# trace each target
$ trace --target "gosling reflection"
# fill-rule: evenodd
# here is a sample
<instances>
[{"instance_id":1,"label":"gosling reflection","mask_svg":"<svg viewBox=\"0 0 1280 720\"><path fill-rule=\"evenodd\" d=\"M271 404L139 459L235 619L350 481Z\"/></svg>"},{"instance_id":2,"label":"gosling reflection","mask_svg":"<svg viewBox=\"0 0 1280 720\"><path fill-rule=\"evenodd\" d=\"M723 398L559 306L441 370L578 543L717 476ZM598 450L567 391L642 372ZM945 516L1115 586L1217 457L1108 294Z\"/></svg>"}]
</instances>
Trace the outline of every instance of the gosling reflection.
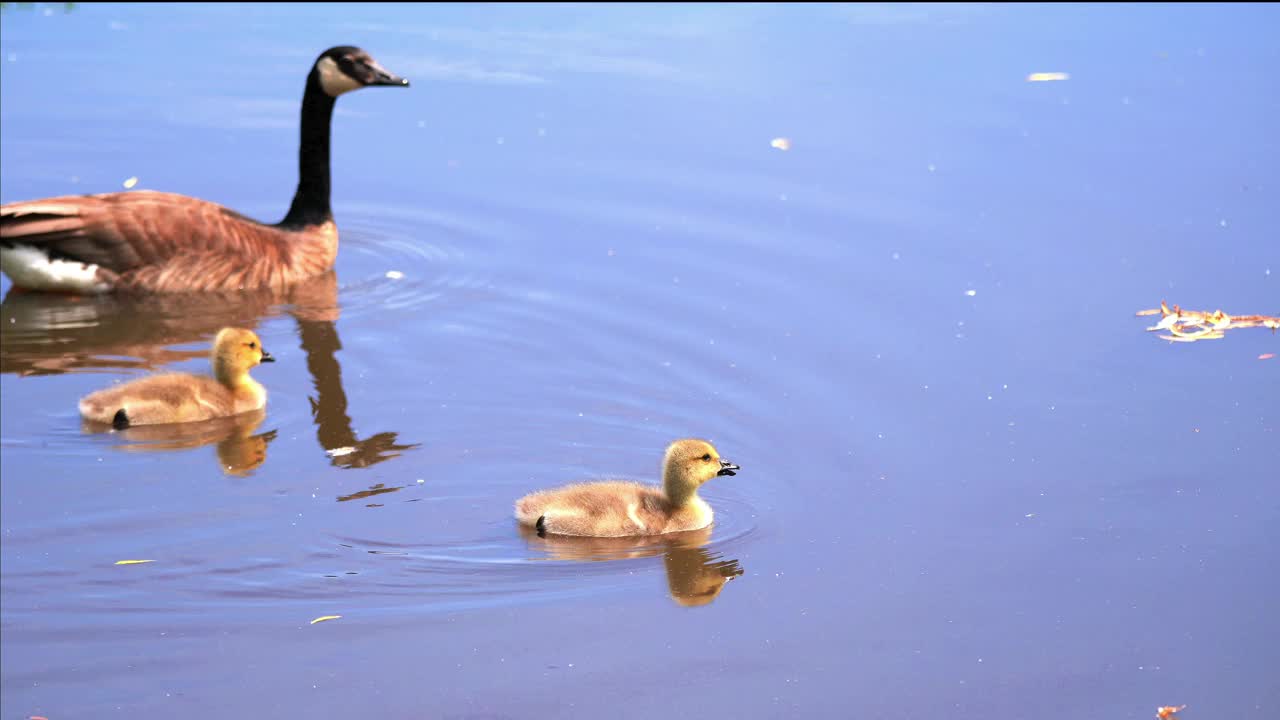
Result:
<instances>
[{"instance_id":1,"label":"gosling reflection","mask_svg":"<svg viewBox=\"0 0 1280 720\"><path fill-rule=\"evenodd\" d=\"M140 425L117 431L109 424L86 421L81 424L85 433L114 433L119 442L116 448L128 452L161 452L192 449L214 444L219 466L226 475L245 476L262 465L266 460L268 444L276 438L277 430L254 434L266 417L265 409L236 415L197 422L156 425Z\"/></svg>"},{"instance_id":2,"label":"gosling reflection","mask_svg":"<svg viewBox=\"0 0 1280 720\"><path fill-rule=\"evenodd\" d=\"M545 553L550 559L590 562L663 556L669 594L677 604L688 607L708 605L716 599L728 582L745 573L737 559L723 560L720 555L708 549L711 536L711 528L654 536L612 537L539 536L536 530L521 525L520 531L531 549Z\"/></svg>"},{"instance_id":3,"label":"gosling reflection","mask_svg":"<svg viewBox=\"0 0 1280 720\"><path fill-rule=\"evenodd\" d=\"M318 442L333 465L345 468L365 468L390 459L420 445L401 443L396 432L384 431L362 439L354 431L336 352L342 348L336 329L339 312L337 276L333 271L282 290L264 289L232 293L181 293L133 296L126 295L72 296L11 290L0 304L0 371L24 376L96 371L106 369L157 370L173 363L206 356L208 349L172 350L172 345L205 344L222 326L256 329L261 320L288 315L294 317L315 392L310 401ZM229 458L242 451L253 455L252 447L228 446ZM259 443L264 457L266 442Z\"/></svg>"}]
</instances>

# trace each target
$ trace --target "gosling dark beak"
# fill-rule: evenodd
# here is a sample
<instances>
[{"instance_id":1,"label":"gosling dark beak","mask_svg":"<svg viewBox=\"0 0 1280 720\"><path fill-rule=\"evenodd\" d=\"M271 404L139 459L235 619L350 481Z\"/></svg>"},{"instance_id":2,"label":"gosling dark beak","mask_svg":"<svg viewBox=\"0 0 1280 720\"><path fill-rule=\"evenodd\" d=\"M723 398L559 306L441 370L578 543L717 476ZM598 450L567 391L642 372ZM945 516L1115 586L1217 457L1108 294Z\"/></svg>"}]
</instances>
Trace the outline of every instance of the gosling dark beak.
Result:
<instances>
[{"instance_id":1,"label":"gosling dark beak","mask_svg":"<svg viewBox=\"0 0 1280 720\"><path fill-rule=\"evenodd\" d=\"M740 468L738 465L722 460L721 463L721 468L716 475L720 476L734 476Z\"/></svg>"},{"instance_id":2,"label":"gosling dark beak","mask_svg":"<svg viewBox=\"0 0 1280 720\"><path fill-rule=\"evenodd\" d=\"M397 76L386 69L376 62L370 61L367 67L373 71L374 76L372 80L368 85L375 86L391 86L408 87L410 84L408 79Z\"/></svg>"},{"instance_id":3,"label":"gosling dark beak","mask_svg":"<svg viewBox=\"0 0 1280 720\"><path fill-rule=\"evenodd\" d=\"M275 358L268 352L264 349L262 352L261 362L275 362Z\"/></svg>"}]
</instances>

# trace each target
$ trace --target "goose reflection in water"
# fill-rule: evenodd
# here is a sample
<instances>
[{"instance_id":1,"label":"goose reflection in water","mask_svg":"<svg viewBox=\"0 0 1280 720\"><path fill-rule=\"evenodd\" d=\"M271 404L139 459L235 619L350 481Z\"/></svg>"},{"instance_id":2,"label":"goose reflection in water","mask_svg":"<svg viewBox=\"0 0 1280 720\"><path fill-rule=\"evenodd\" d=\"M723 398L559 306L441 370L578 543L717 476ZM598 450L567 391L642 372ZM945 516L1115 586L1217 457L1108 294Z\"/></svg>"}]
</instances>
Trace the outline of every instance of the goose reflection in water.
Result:
<instances>
[{"instance_id":1,"label":"goose reflection in water","mask_svg":"<svg viewBox=\"0 0 1280 720\"><path fill-rule=\"evenodd\" d=\"M216 455L221 468L227 475L246 476L265 462L267 445L278 436L276 430L254 434L267 415L262 409L230 417L216 418L204 421L164 425L138 425L117 431L109 424L86 421L81 424L85 433L116 433L120 441L116 449L128 452L155 452L190 449L216 443Z\"/></svg>"},{"instance_id":2,"label":"goose reflection in water","mask_svg":"<svg viewBox=\"0 0 1280 720\"><path fill-rule=\"evenodd\" d=\"M339 364L335 354L342 348L335 324L339 314L336 273L332 272L281 290L264 289L232 293L183 293L137 296L119 295L69 296L11 290L0 305L0 371L24 376L125 369L158 370L172 363L208 356L208 349L174 350L173 345L205 343L223 326L255 328L260 320L287 314L294 318L316 394L310 400L318 441L333 465L345 468L365 468L395 457L420 445L400 443L396 432L382 432L360 439L353 430ZM132 451L171 450L217 443L221 466L233 473L246 473L262 464L275 431L253 435L263 416L253 422L251 415L227 424L190 428L173 425L133 428L121 434L121 449ZM104 430L85 426L87 432Z\"/></svg>"},{"instance_id":3,"label":"goose reflection in water","mask_svg":"<svg viewBox=\"0 0 1280 720\"><path fill-rule=\"evenodd\" d=\"M594 562L663 556L670 596L678 604L689 607L707 605L715 600L728 582L745 573L737 559L723 560L721 555L709 549L712 527L657 536L609 537L539 536L533 528L521 527L520 531L531 549L545 553L548 559L587 562Z\"/></svg>"}]
</instances>

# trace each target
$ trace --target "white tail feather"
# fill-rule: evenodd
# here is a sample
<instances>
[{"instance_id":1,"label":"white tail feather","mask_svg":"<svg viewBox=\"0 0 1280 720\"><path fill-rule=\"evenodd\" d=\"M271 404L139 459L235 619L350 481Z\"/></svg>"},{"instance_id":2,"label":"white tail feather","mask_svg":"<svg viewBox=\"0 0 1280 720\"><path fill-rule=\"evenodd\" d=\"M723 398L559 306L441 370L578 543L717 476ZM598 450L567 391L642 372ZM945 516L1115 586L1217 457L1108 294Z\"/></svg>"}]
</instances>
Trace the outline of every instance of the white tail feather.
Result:
<instances>
[{"instance_id":1,"label":"white tail feather","mask_svg":"<svg viewBox=\"0 0 1280 720\"><path fill-rule=\"evenodd\" d=\"M98 265L63 259L51 259L47 253L37 248L23 245L16 245L12 247L0 247L0 269L19 287L36 290L49 290L85 293L100 293L110 289L108 284L101 281L97 275Z\"/></svg>"}]
</instances>

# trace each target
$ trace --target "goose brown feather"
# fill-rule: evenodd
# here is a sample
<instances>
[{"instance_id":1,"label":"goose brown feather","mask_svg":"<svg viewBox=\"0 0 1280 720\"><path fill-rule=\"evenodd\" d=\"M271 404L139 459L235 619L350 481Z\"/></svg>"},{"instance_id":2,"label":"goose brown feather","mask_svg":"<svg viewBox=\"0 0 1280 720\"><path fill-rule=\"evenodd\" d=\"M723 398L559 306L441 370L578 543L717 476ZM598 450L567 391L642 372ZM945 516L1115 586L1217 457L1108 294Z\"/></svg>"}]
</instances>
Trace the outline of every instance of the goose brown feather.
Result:
<instances>
[{"instance_id":1,"label":"goose brown feather","mask_svg":"<svg viewBox=\"0 0 1280 720\"><path fill-rule=\"evenodd\" d=\"M263 224L212 202L172 193L138 191L84 196L71 196L8 204L0 208L0 241L42 248L53 258L72 259L97 266L97 279L114 289L151 292L236 290L254 288L280 288L320 274L331 268L337 256L338 234L332 220L299 231Z\"/></svg>"}]
</instances>

